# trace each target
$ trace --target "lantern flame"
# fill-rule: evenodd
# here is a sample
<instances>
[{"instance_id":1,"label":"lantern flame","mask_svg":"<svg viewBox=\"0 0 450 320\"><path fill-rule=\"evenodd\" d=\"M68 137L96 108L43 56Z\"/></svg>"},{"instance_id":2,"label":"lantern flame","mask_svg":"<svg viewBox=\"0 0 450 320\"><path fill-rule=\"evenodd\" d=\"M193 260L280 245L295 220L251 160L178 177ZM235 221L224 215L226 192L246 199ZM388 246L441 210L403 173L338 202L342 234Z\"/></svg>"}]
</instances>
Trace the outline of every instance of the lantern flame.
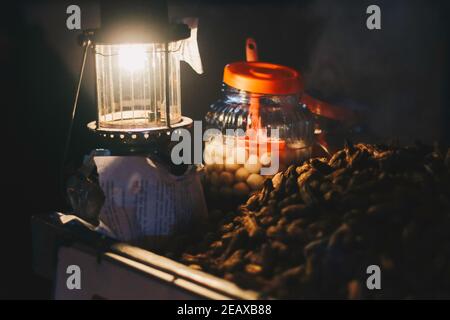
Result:
<instances>
[{"instance_id":1,"label":"lantern flame","mask_svg":"<svg viewBox=\"0 0 450 320\"><path fill-rule=\"evenodd\" d=\"M119 64L120 68L130 72L138 71L144 69L146 60L145 45L135 44L137 45L122 45L119 51Z\"/></svg>"}]
</instances>

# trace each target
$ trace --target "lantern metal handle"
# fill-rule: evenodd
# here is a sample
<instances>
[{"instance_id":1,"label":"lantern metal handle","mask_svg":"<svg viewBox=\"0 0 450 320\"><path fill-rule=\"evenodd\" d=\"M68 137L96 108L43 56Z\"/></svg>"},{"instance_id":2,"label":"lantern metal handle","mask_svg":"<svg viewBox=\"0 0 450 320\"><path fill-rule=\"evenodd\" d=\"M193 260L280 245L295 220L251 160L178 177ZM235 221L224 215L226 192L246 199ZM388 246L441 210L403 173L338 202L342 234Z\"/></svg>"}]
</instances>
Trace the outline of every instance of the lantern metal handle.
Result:
<instances>
[{"instance_id":1,"label":"lantern metal handle","mask_svg":"<svg viewBox=\"0 0 450 320\"><path fill-rule=\"evenodd\" d=\"M71 137L73 128L73 123L75 118L79 97L84 71L88 53L89 48L91 44L91 41L87 39L87 40L83 41L82 45L84 49L81 66L80 68L79 77L76 89L72 110L71 117L64 147L64 151L62 159L61 168L61 172L62 186L64 190L64 167L67 160L69 150L71 141Z\"/></svg>"}]
</instances>

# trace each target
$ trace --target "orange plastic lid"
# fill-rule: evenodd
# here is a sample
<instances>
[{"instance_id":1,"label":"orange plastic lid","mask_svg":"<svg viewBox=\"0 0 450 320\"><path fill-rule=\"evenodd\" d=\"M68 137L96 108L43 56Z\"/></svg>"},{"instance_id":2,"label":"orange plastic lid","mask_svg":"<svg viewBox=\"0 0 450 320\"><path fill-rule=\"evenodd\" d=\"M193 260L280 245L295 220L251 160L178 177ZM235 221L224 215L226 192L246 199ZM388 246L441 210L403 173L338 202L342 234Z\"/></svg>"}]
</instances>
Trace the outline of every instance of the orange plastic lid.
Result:
<instances>
[{"instance_id":1,"label":"orange plastic lid","mask_svg":"<svg viewBox=\"0 0 450 320\"><path fill-rule=\"evenodd\" d=\"M293 94L300 93L303 89L303 83L299 73L295 70L285 66L269 63L254 61L256 62L238 62L225 65L223 82L228 85L237 89L254 93L282 95L285 94Z\"/></svg>"}]
</instances>

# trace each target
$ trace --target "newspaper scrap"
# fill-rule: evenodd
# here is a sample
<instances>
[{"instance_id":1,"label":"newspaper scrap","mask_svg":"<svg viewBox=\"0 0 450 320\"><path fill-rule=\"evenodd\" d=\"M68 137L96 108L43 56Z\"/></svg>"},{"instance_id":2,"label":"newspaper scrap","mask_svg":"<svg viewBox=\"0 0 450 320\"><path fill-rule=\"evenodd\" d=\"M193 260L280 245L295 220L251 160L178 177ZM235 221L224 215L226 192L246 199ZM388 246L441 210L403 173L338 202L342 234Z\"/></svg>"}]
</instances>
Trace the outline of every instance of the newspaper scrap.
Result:
<instances>
[{"instance_id":1,"label":"newspaper scrap","mask_svg":"<svg viewBox=\"0 0 450 320\"><path fill-rule=\"evenodd\" d=\"M57 216L61 224L66 224L75 221L79 222L82 225L92 231L98 232L111 238L114 238L114 236L110 229L100 221L100 223L96 226L79 217L75 215L64 214L60 213L56 213Z\"/></svg>"},{"instance_id":2,"label":"newspaper scrap","mask_svg":"<svg viewBox=\"0 0 450 320\"><path fill-rule=\"evenodd\" d=\"M183 176L171 175L165 167L144 156L101 156L94 158L99 177L99 182L105 196L105 201L99 215L100 221L110 229L116 239L123 241L131 241L151 236L166 236L187 230L195 219L206 218L207 212L200 177L196 166L191 166Z\"/></svg>"}]
</instances>

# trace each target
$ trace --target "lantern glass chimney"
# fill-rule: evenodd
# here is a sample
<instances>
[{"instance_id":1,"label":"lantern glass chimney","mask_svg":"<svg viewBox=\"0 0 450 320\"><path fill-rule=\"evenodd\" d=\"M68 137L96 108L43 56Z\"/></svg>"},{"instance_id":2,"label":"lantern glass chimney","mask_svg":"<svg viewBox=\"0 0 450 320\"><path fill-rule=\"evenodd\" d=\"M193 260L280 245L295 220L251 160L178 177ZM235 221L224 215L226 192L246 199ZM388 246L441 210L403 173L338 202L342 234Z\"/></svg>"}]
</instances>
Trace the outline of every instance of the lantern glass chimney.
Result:
<instances>
[{"instance_id":1,"label":"lantern glass chimney","mask_svg":"<svg viewBox=\"0 0 450 320\"><path fill-rule=\"evenodd\" d=\"M96 75L98 102L98 127L108 129L133 130L150 130L168 127L166 111L166 98L169 102L170 117L170 126L181 121L180 94L180 72L179 59L176 53L176 41L168 44L168 51L167 56L165 43L102 44L95 44ZM169 64L168 81L166 81L166 57Z\"/></svg>"}]
</instances>

